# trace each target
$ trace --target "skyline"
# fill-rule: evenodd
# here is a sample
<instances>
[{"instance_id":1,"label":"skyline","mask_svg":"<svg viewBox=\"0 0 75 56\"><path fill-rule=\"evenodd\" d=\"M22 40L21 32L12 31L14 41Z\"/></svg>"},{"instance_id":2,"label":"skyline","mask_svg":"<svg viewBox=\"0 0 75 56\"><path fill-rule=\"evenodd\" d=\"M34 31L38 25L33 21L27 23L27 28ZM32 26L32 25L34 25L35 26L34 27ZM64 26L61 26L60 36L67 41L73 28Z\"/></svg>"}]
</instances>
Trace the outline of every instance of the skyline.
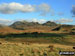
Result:
<instances>
[{"instance_id":1,"label":"skyline","mask_svg":"<svg viewBox=\"0 0 75 56\"><path fill-rule=\"evenodd\" d=\"M25 0L12 0L14 1L10 0L0 0L0 23L6 23L4 24L9 23L7 24L11 23L12 20L13 22L19 20L24 20L38 22L43 23L47 21L52 21L56 22L56 21L60 23L68 24L72 24L75 25L75 2L74 4L75 0L40 0L42 1L38 0L27 0L29 1Z\"/></svg>"}]
</instances>

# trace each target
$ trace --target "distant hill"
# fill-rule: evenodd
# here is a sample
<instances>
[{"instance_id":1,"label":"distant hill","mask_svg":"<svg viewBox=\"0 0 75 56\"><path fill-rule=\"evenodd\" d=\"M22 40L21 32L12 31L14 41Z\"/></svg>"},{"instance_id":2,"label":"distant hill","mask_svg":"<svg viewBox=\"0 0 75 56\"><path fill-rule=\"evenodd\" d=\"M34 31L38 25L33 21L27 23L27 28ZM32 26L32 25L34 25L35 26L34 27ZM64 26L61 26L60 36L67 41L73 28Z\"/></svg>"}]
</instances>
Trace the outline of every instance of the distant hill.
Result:
<instances>
[{"instance_id":1,"label":"distant hill","mask_svg":"<svg viewBox=\"0 0 75 56\"><path fill-rule=\"evenodd\" d=\"M58 25L54 22L48 21L45 23L41 25L50 26L56 26Z\"/></svg>"},{"instance_id":2,"label":"distant hill","mask_svg":"<svg viewBox=\"0 0 75 56\"><path fill-rule=\"evenodd\" d=\"M18 21L9 26L15 29L22 30L23 30L29 27L33 27L34 28L39 26L39 27L43 26L41 27L46 26L51 26L49 27L53 26L57 26L57 25L55 22L51 22L49 21L45 23L41 24L37 22L30 22L22 21Z\"/></svg>"},{"instance_id":3,"label":"distant hill","mask_svg":"<svg viewBox=\"0 0 75 56\"><path fill-rule=\"evenodd\" d=\"M9 26L11 27L18 30L23 30L24 32L28 31L26 32L68 32L68 33L74 30L71 29L75 29L74 26L75 28L75 26L71 25L66 25L62 24L62 25L57 24L54 22L48 21L42 24L41 24L37 22L32 22L22 21L19 21L15 22L11 25Z\"/></svg>"},{"instance_id":4,"label":"distant hill","mask_svg":"<svg viewBox=\"0 0 75 56\"><path fill-rule=\"evenodd\" d=\"M32 22L22 21L18 21L9 26L15 29L22 30L23 30L29 27L39 26L42 25L37 22Z\"/></svg>"},{"instance_id":5,"label":"distant hill","mask_svg":"<svg viewBox=\"0 0 75 56\"><path fill-rule=\"evenodd\" d=\"M16 22L15 22L9 26L4 25L0 25L0 34L13 33L21 33L26 32L30 33L33 32L46 33L61 33L66 32L64 33L68 32L66 33L73 32L75 31L75 26L71 25L62 25L64 24L61 25L57 24L54 22L48 21L42 24L41 24L37 22L32 22L22 21L18 21Z\"/></svg>"}]
</instances>

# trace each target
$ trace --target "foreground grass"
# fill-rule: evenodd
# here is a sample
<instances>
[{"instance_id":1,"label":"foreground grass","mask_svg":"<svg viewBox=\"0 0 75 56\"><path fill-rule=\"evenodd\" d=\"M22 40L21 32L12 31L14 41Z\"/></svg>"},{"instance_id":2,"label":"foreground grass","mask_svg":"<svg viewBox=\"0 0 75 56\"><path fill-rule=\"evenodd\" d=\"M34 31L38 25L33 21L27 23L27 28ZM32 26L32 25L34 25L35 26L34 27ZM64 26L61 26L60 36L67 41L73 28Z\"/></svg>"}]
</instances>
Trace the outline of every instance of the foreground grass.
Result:
<instances>
[{"instance_id":1,"label":"foreground grass","mask_svg":"<svg viewBox=\"0 0 75 56\"><path fill-rule=\"evenodd\" d=\"M74 51L72 48L72 46L61 45L57 44L32 44L20 43L6 42L2 43L0 45L0 56L44 56L46 54L48 56L59 56L59 52L60 50L63 51ZM51 47L52 47L52 48L51 49Z\"/></svg>"},{"instance_id":2,"label":"foreground grass","mask_svg":"<svg viewBox=\"0 0 75 56\"><path fill-rule=\"evenodd\" d=\"M16 37L12 38L14 37L10 38L0 38L0 56L45 56L43 55L52 56L60 56L59 53L59 51L74 51L73 48L74 45L75 47L75 37L74 39L75 35L71 36L61 37L48 37L42 38L44 37L38 38L26 37L28 38L22 37L23 38L19 37L21 38L14 38Z\"/></svg>"}]
</instances>

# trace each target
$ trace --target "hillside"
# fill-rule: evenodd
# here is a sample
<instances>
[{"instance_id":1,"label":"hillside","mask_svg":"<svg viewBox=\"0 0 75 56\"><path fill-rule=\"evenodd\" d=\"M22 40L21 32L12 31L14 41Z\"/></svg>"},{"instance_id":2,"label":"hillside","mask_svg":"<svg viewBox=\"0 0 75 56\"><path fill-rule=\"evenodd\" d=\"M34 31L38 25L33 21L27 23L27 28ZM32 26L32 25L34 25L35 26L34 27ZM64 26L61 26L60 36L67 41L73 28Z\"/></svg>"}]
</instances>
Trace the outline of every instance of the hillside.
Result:
<instances>
[{"instance_id":1,"label":"hillside","mask_svg":"<svg viewBox=\"0 0 75 56\"><path fill-rule=\"evenodd\" d=\"M42 24L42 25L49 26L56 26L58 25L54 22L48 21L47 22Z\"/></svg>"},{"instance_id":2,"label":"hillside","mask_svg":"<svg viewBox=\"0 0 75 56\"><path fill-rule=\"evenodd\" d=\"M74 51L73 46L75 46L75 33L74 30L75 32L75 26L71 25L59 25L54 23L50 24L48 24L52 22L47 22L43 24L40 24L36 22L37 23L33 22L23 22L17 21L19 22L16 22L9 26L1 25L0 26L0 51L1 49L0 55L2 55L7 56L5 55L11 56L25 56L23 55L30 56L38 56L36 55L41 56L43 56L45 52L47 52L45 53L49 56L51 55L55 56L59 56L59 54L58 54L60 50L65 51L73 51L73 49ZM72 34L62 34L64 33L72 33ZM73 35L73 32L74 32L74 33ZM2 34L4 35L1 35ZM12 55L11 54L12 52Z\"/></svg>"},{"instance_id":3,"label":"hillside","mask_svg":"<svg viewBox=\"0 0 75 56\"><path fill-rule=\"evenodd\" d=\"M14 29L11 27L4 25L0 25L0 34L7 34L11 33L18 32L18 33L22 31L20 30Z\"/></svg>"},{"instance_id":4,"label":"hillside","mask_svg":"<svg viewBox=\"0 0 75 56\"><path fill-rule=\"evenodd\" d=\"M37 22L32 22L22 21L19 21L15 22L9 26L1 25L0 26L0 32L1 34L10 33L18 33L29 32L27 33L33 32L46 33L71 33L69 32L74 31L75 27L74 25L62 25L64 24L61 25L57 24L54 22L52 22L48 21L42 24L41 24Z\"/></svg>"},{"instance_id":5,"label":"hillside","mask_svg":"<svg viewBox=\"0 0 75 56\"><path fill-rule=\"evenodd\" d=\"M16 29L23 30L29 27L30 29L30 27L34 28L38 28L38 26L40 30L40 27L47 26L45 27L51 26L49 27L56 26L57 26L57 24L53 22L48 21L48 22L41 24L37 22L30 22L22 21L19 21L15 22L11 25L9 26L15 28Z\"/></svg>"}]
</instances>

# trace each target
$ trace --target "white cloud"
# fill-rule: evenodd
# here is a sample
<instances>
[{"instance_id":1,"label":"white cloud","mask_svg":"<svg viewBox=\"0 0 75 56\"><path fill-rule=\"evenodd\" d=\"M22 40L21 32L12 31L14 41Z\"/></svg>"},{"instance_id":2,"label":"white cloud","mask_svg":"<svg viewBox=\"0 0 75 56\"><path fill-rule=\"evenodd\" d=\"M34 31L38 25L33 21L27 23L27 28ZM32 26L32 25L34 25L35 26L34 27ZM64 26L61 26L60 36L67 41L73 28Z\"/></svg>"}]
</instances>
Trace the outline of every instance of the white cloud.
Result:
<instances>
[{"instance_id":1,"label":"white cloud","mask_svg":"<svg viewBox=\"0 0 75 56\"><path fill-rule=\"evenodd\" d=\"M39 21L35 18L31 19L31 22L37 22Z\"/></svg>"},{"instance_id":2,"label":"white cloud","mask_svg":"<svg viewBox=\"0 0 75 56\"><path fill-rule=\"evenodd\" d=\"M45 15L50 12L50 6L48 4L44 3L40 4L41 5L36 5L26 4L22 4L14 2L10 3L6 3L0 4L0 13L7 14L12 14L20 12L24 13L29 12L36 12L34 11L39 12L41 12L41 15Z\"/></svg>"},{"instance_id":3,"label":"white cloud","mask_svg":"<svg viewBox=\"0 0 75 56\"><path fill-rule=\"evenodd\" d=\"M36 22L41 23L41 24L46 22L48 20L42 19L33 18L31 19L17 19L13 20L0 18L0 24L9 25L17 21L23 21L32 22Z\"/></svg>"},{"instance_id":4,"label":"white cloud","mask_svg":"<svg viewBox=\"0 0 75 56\"><path fill-rule=\"evenodd\" d=\"M37 22L41 23L41 24L46 22L46 20L44 19L38 19L35 18L31 19L31 22Z\"/></svg>"},{"instance_id":5,"label":"white cloud","mask_svg":"<svg viewBox=\"0 0 75 56\"><path fill-rule=\"evenodd\" d=\"M7 19L0 18L0 24L2 24L7 25L12 23L12 21Z\"/></svg>"},{"instance_id":6,"label":"white cloud","mask_svg":"<svg viewBox=\"0 0 75 56\"><path fill-rule=\"evenodd\" d=\"M43 19L31 18L33 19L19 19L13 20L0 18L0 24L9 25L17 21L21 21L34 22L38 22L42 24L43 23L47 22L47 20ZM68 23L73 22L73 19L70 19L62 18L58 20L50 20L51 22L64 23Z\"/></svg>"},{"instance_id":7,"label":"white cloud","mask_svg":"<svg viewBox=\"0 0 75 56\"><path fill-rule=\"evenodd\" d=\"M58 20L55 20L55 22L60 23L68 23L73 22L73 19L70 19L62 18Z\"/></svg>"},{"instance_id":8,"label":"white cloud","mask_svg":"<svg viewBox=\"0 0 75 56\"><path fill-rule=\"evenodd\" d=\"M45 15L49 13L51 8L48 4L44 3L43 3L39 5L38 8L38 10L42 13L39 15L43 16L47 16Z\"/></svg>"},{"instance_id":9,"label":"white cloud","mask_svg":"<svg viewBox=\"0 0 75 56\"><path fill-rule=\"evenodd\" d=\"M36 22L41 23L41 24L46 22L48 20L42 19L33 18L31 19L26 19L25 21L32 22ZM25 20L21 20L23 21Z\"/></svg>"},{"instance_id":10,"label":"white cloud","mask_svg":"<svg viewBox=\"0 0 75 56\"><path fill-rule=\"evenodd\" d=\"M27 12L31 12L35 11L35 9L32 5L28 4L23 5L19 3L11 2L13 3L8 3L10 4L6 3L0 4L0 13L9 14L11 14L19 12L25 12L23 13Z\"/></svg>"},{"instance_id":11,"label":"white cloud","mask_svg":"<svg viewBox=\"0 0 75 56\"><path fill-rule=\"evenodd\" d=\"M49 12L50 12L50 6L47 4L45 3L43 3L38 6L40 11Z\"/></svg>"},{"instance_id":12,"label":"white cloud","mask_svg":"<svg viewBox=\"0 0 75 56\"><path fill-rule=\"evenodd\" d=\"M1 19L0 17L0 21L9 22L11 21L6 19Z\"/></svg>"},{"instance_id":13,"label":"white cloud","mask_svg":"<svg viewBox=\"0 0 75 56\"><path fill-rule=\"evenodd\" d=\"M40 19L39 23L44 23L48 20L43 19Z\"/></svg>"}]
</instances>

